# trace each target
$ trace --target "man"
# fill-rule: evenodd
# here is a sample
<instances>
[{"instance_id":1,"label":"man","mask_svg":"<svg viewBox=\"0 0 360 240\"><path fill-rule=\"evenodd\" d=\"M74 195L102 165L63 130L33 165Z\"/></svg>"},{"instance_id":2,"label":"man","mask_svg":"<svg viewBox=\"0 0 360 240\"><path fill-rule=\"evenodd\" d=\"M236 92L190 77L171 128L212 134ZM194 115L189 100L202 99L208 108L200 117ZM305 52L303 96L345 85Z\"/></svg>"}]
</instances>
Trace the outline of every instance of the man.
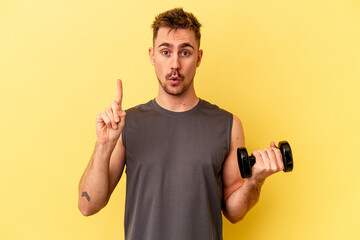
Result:
<instances>
[{"instance_id":1,"label":"man","mask_svg":"<svg viewBox=\"0 0 360 240\"><path fill-rule=\"evenodd\" d=\"M159 84L159 91L157 97L145 104L123 111L121 107L122 95L122 84L118 79L117 96L108 108L98 115L96 121L97 141L92 158L79 184L79 209L86 216L94 214L106 205L123 172L125 164L127 177L125 216L125 238L141 240L147 239L160 240L197 240L222 239L222 214L233 223L239 222L258 200L261 187L267 177L284 168L280 152L272 141L270 148L253 152L257 162L252 169L252 177L245 180L241 178L237 161L237 148L244 145L244 135L240 120L235 116L197 97L193 82L197 67L200 65L203 53L200 49L200 24L192 14L185 12L179 7L158 15L153 24L153 47L149 49L150 63L154 65Z\"/></svg>"}]
</instances>

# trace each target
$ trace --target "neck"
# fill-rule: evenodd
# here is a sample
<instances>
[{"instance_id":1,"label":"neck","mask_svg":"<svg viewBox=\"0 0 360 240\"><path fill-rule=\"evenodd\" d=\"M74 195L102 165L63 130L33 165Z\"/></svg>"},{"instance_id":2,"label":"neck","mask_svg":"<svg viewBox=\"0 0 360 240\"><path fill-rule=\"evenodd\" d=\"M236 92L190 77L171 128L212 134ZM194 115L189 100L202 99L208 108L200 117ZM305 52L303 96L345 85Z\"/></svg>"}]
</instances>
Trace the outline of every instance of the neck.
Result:
<instances>
[{"instance_id":1,"label":"neck","mask_svg":"<svg viewBox=\"0 0 360 240\"><path fill-rule=\"evenodd\" d=\"M170 111L177 112L182 112L190 110L195 107L198 103L199 99L196 95L193 85L191 85L187 91L183 93L183 94L179 96L175 96L167 94L162 88L163 87L159 86L159 93L156 99L157 104L158 104L163 108Z\"/></svg>"}]
</instances>

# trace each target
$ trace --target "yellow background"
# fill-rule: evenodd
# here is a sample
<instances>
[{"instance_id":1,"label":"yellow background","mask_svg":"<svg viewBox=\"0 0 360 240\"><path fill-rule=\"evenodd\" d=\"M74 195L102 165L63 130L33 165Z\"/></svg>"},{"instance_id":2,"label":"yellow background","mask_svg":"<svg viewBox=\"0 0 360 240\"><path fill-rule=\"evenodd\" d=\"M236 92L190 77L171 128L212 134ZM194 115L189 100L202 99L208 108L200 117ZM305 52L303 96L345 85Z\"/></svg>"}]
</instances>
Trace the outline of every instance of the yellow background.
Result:
<instances>
[{"instance_id":1,"label":"yellow background","mask_svg":"<svg viewBox=\"0 0 360 240\"><path fill-rule=\"evenodd\" d=\"M290 0L179 1L108 1L2 0L0 4L0 180L0 239L123 239L123 226L125 178L121 179L107 207L97 214L87 218L82 216L77 208L77 189L79 180L90 158L96 140L95 129L95 116L110 104L116 93L116 78L122 78L124 87L123 108L128 108L152 99L157 95L157 82L153 67L149 62L147 52L152 43L151 23L157 13L179 6L195 14L203 25L201 46L205 55L195 78L195 86L200 97L216 104L239 116L245 128L246 144L249 151L267 147L271 141L288 140L292 146L295 164L293 173L277 173L265 182L259 202L239 224L232 225L224 218L224 239L360 239L359 217L360 213L359 173L360 93L360 2L356 0Z\"/></svg>"}]
</instances>

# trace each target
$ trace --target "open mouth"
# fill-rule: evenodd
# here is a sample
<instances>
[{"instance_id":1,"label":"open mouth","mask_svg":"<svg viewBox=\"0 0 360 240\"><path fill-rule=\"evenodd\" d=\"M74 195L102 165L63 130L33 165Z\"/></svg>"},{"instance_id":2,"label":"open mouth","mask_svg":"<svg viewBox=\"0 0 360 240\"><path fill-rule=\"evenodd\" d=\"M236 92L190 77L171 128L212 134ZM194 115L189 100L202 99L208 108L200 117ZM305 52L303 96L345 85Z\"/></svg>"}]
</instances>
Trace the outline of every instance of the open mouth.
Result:
<instances>
[{"instance_id":1,"label":"open mouth","mask_svg":"<svg viewBox=\"0 0 360 240\"><path fill-rule=\"evenodd\" d=\"M166 79L169 80L172 85L177 85L182 81L184 80L184 76L180 74L180 73L176 71L172 71L171 73L166 75Z\"/></svg>"},{"instance_id":2,"label":"open mouth","mask_svg":"<svg viewBox=\"0 0 360 240\"><path fill-rule=\"evenodd\" d=\"M177 77L174 77L170 78L170 80L171 84L175 85L179 83L180 79Z\"/></svg>"}]
</instances>

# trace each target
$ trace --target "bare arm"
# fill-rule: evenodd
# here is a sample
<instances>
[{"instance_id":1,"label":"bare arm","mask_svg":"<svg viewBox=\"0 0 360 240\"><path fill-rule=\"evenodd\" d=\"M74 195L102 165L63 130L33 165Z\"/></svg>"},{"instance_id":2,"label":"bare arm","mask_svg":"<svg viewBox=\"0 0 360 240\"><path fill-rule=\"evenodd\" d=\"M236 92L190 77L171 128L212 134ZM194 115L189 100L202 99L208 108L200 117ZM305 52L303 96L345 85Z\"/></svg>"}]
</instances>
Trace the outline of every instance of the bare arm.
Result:
<instances>
[{"instance_id":1,"label":"bare arm","mask_svg":"<svg viewBox=\"0 0 360 240\"><path fill-rule=\"evenodd\" d=\"M252 153L256 159L256 163L252 168L252 176L246 180L241 178L237 158L237 147L243 147L245 142L242 126L240 121L235 115L234 117L231 140L231 145L228 157L225 161L223 169L224 196L225 202L225 209L223 209L224 216L231 222L235 223L241 220L252 207L258 202L261 188L266 178L272 174L283 169L282 157L280 152L272 141L271 148L256 151Z\"/></svg>"},{"instance_id":2,"label":"bare arm","mask_svg":"<svg viewBox=\"0 0 360 240\"><path fill-rule=\"evenodd\" d=\"M121 80L118 80L118 92L116 100L111 103L111 106L102 112L97 116L96 123L97 140L93 154L89 163L80 181L79 188L79 199L78 206L83 215L88 216L94 214L104 207L107 204L111 194L116 186L121 177L125 163L125 149L122 142L121 134L125 121L125 112L121 110L122 90Z\"/></svg>"},{"instance_id":3,"label":"bare arm","mask_svg":"<svg viewBox=\"0 0 360 240\"><path fill-rule=\"evenodd\" d=\"M96 143L94 151L90 161L80 181L79 188L79 199L78 206L83 215L86 216L92 215L96 213L104 207L105 207L109 200L111 195L122 175L125 163L125 151L120 137L118 142L115 146L108 144Z\"/></svg>"}]
</instances>

